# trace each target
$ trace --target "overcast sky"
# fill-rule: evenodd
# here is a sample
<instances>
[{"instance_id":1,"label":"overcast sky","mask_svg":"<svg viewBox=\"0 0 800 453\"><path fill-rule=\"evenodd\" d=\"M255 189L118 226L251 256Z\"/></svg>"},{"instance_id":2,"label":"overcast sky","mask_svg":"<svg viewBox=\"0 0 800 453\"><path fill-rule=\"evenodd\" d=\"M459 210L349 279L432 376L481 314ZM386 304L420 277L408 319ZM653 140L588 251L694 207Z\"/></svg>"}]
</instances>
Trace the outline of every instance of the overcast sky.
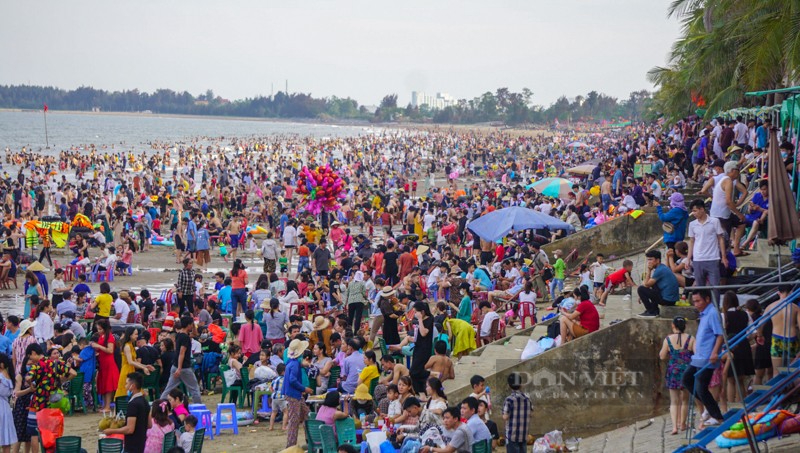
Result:
<instances>
[{"instance_id":1,"label":"overcast sky","mask_svg":"<svg viewBox=\"0 0 800 453\"><path fill-rule=\"evenodd\" d=\"M3 1L0 7L0 84L50 85L70 89L85 85L108 90L168 88L197 95L209 89L228 99L250 97L283 89L287 78L290 92L300 91L317 96L349 96L366 105L377 104L386 93L398 93L401 105L410 102L410 91L446 92L457 98L472 98L502 86L516 91L528 86L534 93L533 103L547 106L562 95L573 96L595 90L623 99L637 89L652 89L645 76L651 67L664 64L669 50L679 33L679 21L665 17L669 0L406 0L393 2L381 0L142 0L130 1L64 0Z\"/></svg>"}]
</instances>

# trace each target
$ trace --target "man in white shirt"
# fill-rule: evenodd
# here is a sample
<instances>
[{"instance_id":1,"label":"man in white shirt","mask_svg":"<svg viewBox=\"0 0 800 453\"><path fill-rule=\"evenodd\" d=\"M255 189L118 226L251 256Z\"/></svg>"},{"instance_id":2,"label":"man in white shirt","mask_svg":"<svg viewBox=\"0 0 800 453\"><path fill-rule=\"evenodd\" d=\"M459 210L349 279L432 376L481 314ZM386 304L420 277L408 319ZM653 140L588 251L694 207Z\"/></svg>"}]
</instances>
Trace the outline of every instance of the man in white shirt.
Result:
<instances>
[{"instance_id":1,"label":"man in white shirt","mask_svg":"<svg viewBox=\"0 0 800 453\"><path fill-rule=\"evenodd\" d=\"M727 263L724 231L718 219L707 214L703 199L696 199L691 204L691 209L695 220L689 223L687 234L689 238L688 253L686 264L693 269L695 278L695 286L720 286L720 263L727 268ZM719 300L719 293L716 300Z\"/></svg>"},{"instance_id":2,"label":"man in white shirt","mask_svg":"<svg viewBox=\"0 0 800 453\"><path fill-rule=\"evenodd\" d=\"M113 304L115 315L109 320L111 324L122 324L127 323L128 315L130 311L130 308L126 302L120 297L117 297ZM122 293L119 294L122 296Z\"/></svg>"},{"instance_id":3,"label":"man in white shirt","mask_svg":"<svg viewBox=\"0 0 800 453\"><path fill-rule=\"evenodd\" d=\"M293 218L286 225L283 232L283 244L286 251L289 267L291 267L293 251L297 246L297 230L295 227L295 222Z\"/></svg>"},{"instance_id":4,"label":"man in white shirt","mask_svg":"<svg viewBox=\"0 0 800 453\"><path fill-rule=\"evenodd\" d=\"M733 128L734 134L734 141L741 146L747 145L748 127L744 122L742 116L737 116L736 123Z\"/></svg>"}]
</instances>

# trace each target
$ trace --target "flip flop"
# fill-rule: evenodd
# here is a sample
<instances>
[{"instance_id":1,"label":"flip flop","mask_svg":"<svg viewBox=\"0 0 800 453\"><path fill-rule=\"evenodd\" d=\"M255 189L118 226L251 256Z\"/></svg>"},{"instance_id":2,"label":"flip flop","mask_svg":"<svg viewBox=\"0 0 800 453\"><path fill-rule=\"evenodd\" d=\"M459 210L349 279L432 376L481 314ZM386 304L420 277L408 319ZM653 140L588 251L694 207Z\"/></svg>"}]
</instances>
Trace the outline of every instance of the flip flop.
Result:
<instances>
[{"instance_id":1,"label":"flip flop","mask_svg":"<svg viewBox=\"0 0 800 453\"><path fill-rule=\"evenodd\" d=\"M749 256L749 253L745 252L741 252L740 254L734 254L735 257L738 257Z\"/></svg>"}]
</instances>

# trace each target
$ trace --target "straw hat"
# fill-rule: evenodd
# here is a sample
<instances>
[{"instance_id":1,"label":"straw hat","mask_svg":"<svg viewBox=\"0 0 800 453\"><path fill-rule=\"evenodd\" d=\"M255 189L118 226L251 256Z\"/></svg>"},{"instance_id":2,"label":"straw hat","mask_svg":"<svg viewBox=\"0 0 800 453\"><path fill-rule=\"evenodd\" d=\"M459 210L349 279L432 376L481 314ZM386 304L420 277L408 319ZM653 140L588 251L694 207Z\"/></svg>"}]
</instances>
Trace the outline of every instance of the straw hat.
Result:
<instances>
[{"instance_id":1,"label":"straw hat","mask_svg":"<svg viewBox=\"0 0 800 453\"><path fill-rule=\"evenodd\" d=\"M417 249L417 254L419 255L423 254L430 249L428 248L430 247L423 245L419 245Z\"/></svg>"},{"instance_id":2,"label":"straw hat","mask_svg":"<svg viewBox=\"0 0 800 453\"><path fill-rule=\"evenodd\" d=\"M38 260L33 262L29 267L28 265L28 270L30 270L36 272L36 271L43 272L47 270Z\"/></svg>"},{"instance_id":3,"label":"straw hat","mask_svg":"<svg viewBox=\"0 0 800 453\"><path fill-rule=\"evenodd\" d=\"M290 343L287 354L289 359L294 359L302 356L303 352L308 348L309 342L307 341L303 341L296 339Z\"/></svg>"},{"instance_id":4,"label":"straw hat","mask_svg":"<svg viewBox=\"0 0 800 453\"><path fill-rule=\"evenodd\" d=\"M359 400L371 400L373 399L369 392L367 385L362 383L357 388L353 396L354 399Z\"/></svg>"},{"instance_id":5,"label":"straw hat","mask_svg":"<svg viewBox=\"0 0 800 453\"><path fill-rule=\"evenodd\" d=\"M29 329L35 326L36 322L28 319L24 319L26 320L21 321L19 325L18 337L22 337L26 332Z\"/></svg>"},{"instance_id":6,"label":"straw hat","mask_svg":"<svg viewBox=\"0 0 800 453\"><path fill-rule=\"evenodd\" d=\"M322 316L316 316L314 319L313 326L313 330L320 330L328 328L330 326L330 322L326 317Z\"/></svg>"},{"instance_id":7,"label":"straw hat","mask_svg":"<svg viewBox=\"0 0 800 453\"><path fill-rule=\"evenodd\" d=\"M382 297L390 297L394 295L396 291L390 286L384 286L384 287L380 293Z\"/></svg>"}]
</instances>

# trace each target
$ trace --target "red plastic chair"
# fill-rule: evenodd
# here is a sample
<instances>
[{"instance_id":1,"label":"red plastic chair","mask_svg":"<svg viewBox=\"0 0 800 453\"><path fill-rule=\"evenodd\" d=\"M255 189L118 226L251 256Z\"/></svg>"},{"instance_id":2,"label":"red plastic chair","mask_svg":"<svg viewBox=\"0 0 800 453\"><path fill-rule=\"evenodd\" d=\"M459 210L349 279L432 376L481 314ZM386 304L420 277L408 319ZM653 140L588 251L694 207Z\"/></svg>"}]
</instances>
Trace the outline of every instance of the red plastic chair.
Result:
<instances>
[{"instance_id":1,"label":"red plastic chair","mask_svg":"<svg viewBox=\"0 0 800 453\"><path fill-rule=\"evenodd\" d=\"M521 323L522 329L526 328L526 318L530 318L532 325L535 325L537 321L536 318L536 310L534 302L519 302L519 315Z\"/></svg>"}]
</instances>

